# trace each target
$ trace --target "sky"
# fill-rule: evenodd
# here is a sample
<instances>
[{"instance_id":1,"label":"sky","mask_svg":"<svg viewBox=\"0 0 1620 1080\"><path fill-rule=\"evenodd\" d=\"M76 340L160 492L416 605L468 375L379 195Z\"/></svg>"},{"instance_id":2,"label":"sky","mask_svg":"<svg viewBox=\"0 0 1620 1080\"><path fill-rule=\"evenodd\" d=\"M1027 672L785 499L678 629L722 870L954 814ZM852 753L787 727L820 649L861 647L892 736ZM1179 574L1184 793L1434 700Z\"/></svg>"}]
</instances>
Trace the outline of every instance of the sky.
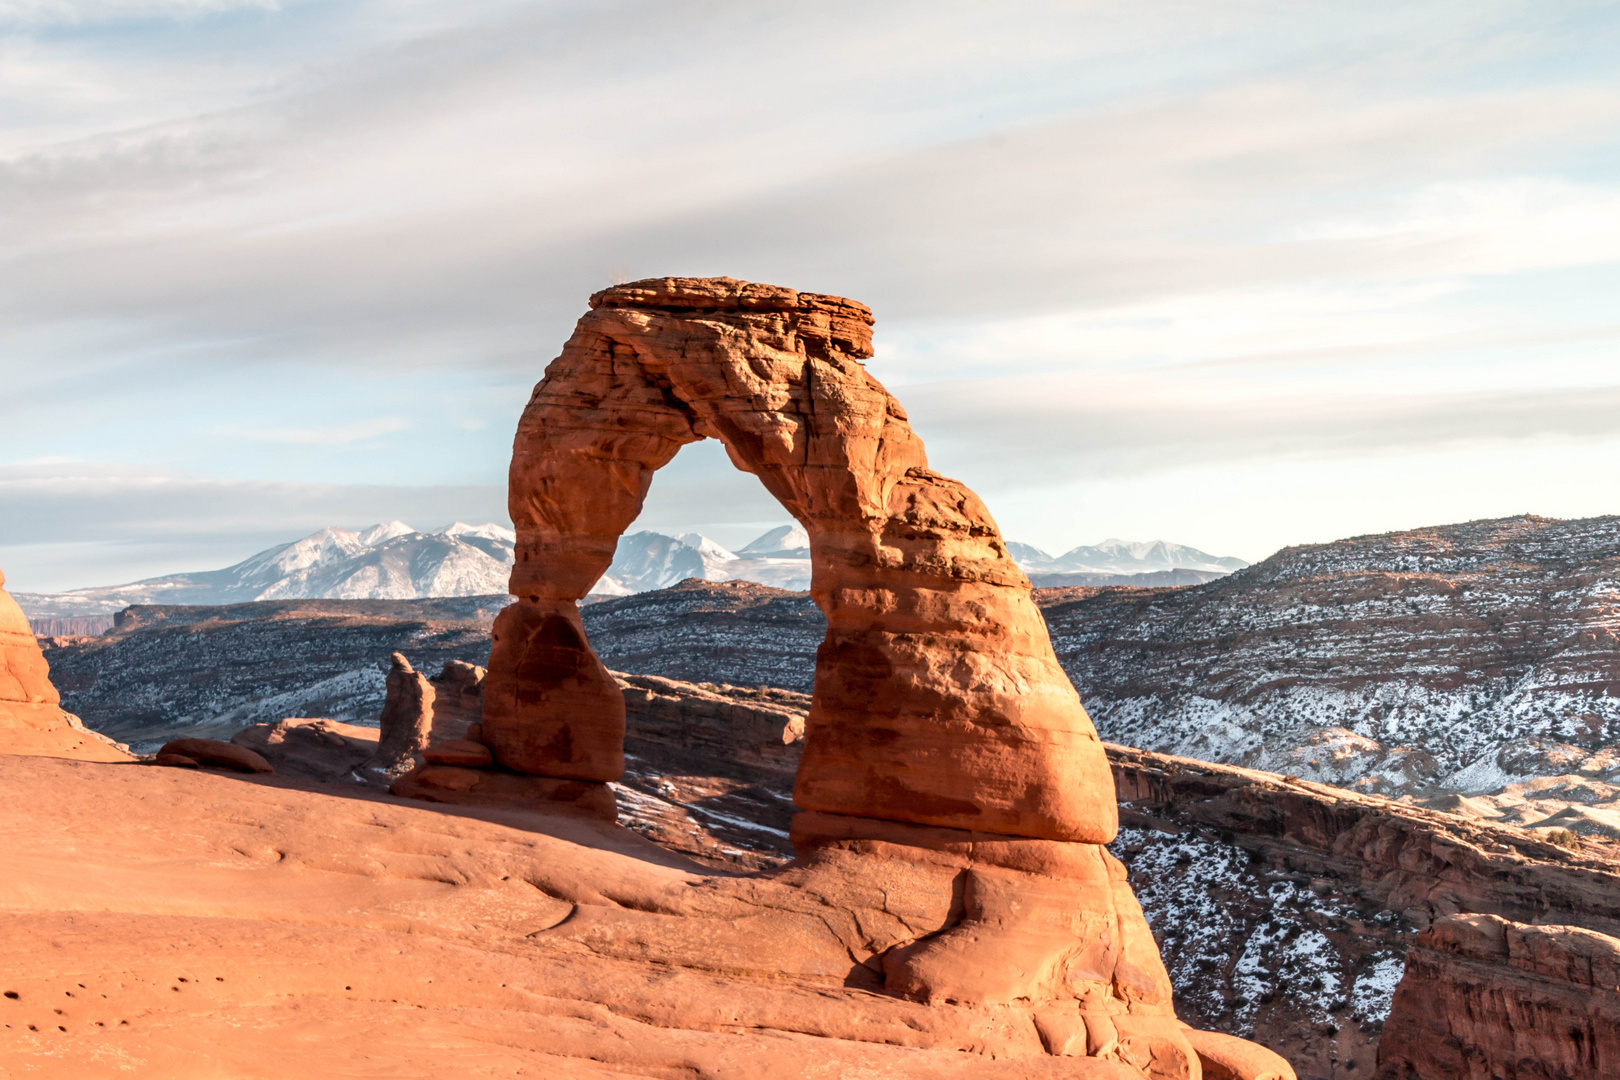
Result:
<instances>
[{"instance_id":1,"label":"sky","mask_svg":"<svg viewBox=\"0 0 1620 1080\"><path fill-rule=\"evenodd\" d=\"M1171 540L1255 561L1288 544L1525 512L1563 518L1620 511L1620 4L1567 2L1301 2L865 3L110 0L0 0L0 565L11 589L42 592L222 566L330 524L504 522L504 476L518 413L595 289L644 276L720 274L859 298L878 316L872 371L904 404L936 467L983 495L1006 536L1056 552L1109 537ZM688 448L659 475L638 528L703 532L735 546L787 518L760 488L705 442Z\"/></svg>"}]
</instances>

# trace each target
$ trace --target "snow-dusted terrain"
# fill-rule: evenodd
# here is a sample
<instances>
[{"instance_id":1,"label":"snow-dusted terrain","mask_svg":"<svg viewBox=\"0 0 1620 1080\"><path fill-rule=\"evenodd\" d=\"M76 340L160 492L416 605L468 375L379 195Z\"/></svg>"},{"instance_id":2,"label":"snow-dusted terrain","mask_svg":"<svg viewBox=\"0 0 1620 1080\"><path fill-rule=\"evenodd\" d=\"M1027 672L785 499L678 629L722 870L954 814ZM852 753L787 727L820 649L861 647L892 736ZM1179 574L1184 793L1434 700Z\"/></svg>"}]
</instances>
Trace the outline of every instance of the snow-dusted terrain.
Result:
<instances>
[{"instance_id":1,"label":"snow-dusted terrain","mask_svg":"<svg viewBox=\"0 0 1620 1080\"><path fill-rule=\"evenodd\" d=\"M1366 537L1289 550L1214 583L1182 590L1119 591L1043 606L1057 652L1106 738L1146 749L1269 770L1363 790L1396 794L1450 791L1479 795L1539 777L1572 775L1610 784L1620 780L1620 518L1567 521L1522 517Z\"/></svg>"}]
</instances>

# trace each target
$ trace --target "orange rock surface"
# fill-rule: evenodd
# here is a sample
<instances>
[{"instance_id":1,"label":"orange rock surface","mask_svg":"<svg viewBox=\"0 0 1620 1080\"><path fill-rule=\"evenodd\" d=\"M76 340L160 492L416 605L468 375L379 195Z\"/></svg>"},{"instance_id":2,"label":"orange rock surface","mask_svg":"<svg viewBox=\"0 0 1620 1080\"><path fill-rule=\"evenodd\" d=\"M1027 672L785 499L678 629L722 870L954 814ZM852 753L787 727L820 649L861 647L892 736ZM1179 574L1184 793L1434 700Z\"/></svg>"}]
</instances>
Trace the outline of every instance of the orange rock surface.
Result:
<instances>
[{"instance_id":1,"label":"orange rock surface","mask_svg":"<svg viewBox=\"0 0 1620 1080\"><path fill-rule=\"evenodd\" d=\"M806 810L1048 839L1102 843L1113 837L1117 819L1108 767L1094 728L1056 661L1025 576L1012 560L987 509L967 487L933 472L903 409L859 362L872 355L870 311L852 300L727 279L664 278L602 291L536 389L519 423L510 474L509 508L519 536L510 590L520 599L497 619L484 699L484 740L508 768L551 776L610 781L622 772L623 705L614 683L585 641L575 604L609 566L618 537L639 513L654 473L688 442L717 437L740 469L753 473L810 535L813 595L828 619L795 799Z\"/></svg>"},{"instance_id":2,"label":"orange rock surface","mask_svg":"<svg viewBox=\"0 0 1620 1080\"><path fill-rule=\"evenodd\" d=\"M5 578L0 572L0 753L50 755L98 761L128 761L132 757L116 744L85 729L78 719L60 708L60 697L50 681L48 665L23 612L3 587Z\"/></svg>"},{"instance_id":3,"label":"orange rock surface","mask_svg":"<svg viewBox=\"0 0 1620 1080\"><path fill-rule=\"evenodd\" d=\"M0 755L0 933L7 944L0 993L0 1076L261 1078L618 1077L816 1077L1142 1080L1128 1057L1052 1057L1027 1006L917 1003L866 989L877 976L861 961L876 944L922 934L947 919L965 854L942 852L934 864L893 863L831 845L782 880L706 873L627 830L583 817L429 807L372 791L286 778ZM1126 1055L1163 1045L1169 1030L1137 1030Z\"/></svg>"}]
</instances>

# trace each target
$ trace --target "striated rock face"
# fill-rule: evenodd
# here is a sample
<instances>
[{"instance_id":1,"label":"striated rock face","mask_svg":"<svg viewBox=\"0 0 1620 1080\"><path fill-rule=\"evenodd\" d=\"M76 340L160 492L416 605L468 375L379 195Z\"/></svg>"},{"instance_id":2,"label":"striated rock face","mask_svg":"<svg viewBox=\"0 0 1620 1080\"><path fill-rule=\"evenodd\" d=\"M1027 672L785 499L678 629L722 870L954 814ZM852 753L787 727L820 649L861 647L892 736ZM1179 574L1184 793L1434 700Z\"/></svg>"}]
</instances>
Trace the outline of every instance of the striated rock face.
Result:
<instances>
[{"instance_id":1,"label":"striated rock face","mask_svg":"<svg viewBox=\"0 0 1620 1080\"><path fill-rule=\"evenodd\" d=\"M1131 869L1132 881L1166 958L1182 1014L1193 1023L1256 1037L1287 1055L1302 1077L1325 1079L1373 1073L1381 1042L1398 1021L1391 1003L1416 932L1460 913L1487 914L1527 923L1575 924L1606 934L1620 933L1620 851L1591 841L1572 851L1535 833L1274 774L1113 746L1108 748L1120 791L1122 830L1114 849ZM1432 1072L1423 1080L1453 1080L1470 1074Z\"/></svg>"},{"instance_id":2,"label":"striated rock face","mask_svg":"<svg viewBox=\"0 0 1620 1080\"><path fill-rule=\"evenodd\" d=\"M583 636L576 604L611 563L616 540L638 514L654 473L688 442L718 437L740 469L754 473L808 533L813 566L811 592L828 620L795 800L809 810L1031 837L1098 843L1112 839L1116 817L1100 742L1052 651L1028 586L981 502L966 487L932 472L902 408L858 363L871 354L870 311L851 300L723 279L669 279L633 283L600 292L529 401L519 425L511 468L509 506L519 536L510 590L520 599L497 618L484 709L484 739L507 767L547 775L611 781L623 770L621 697Z\"/></svg>"},{"instance_id":3,"label":"striated rock face","mask_svg":"<svg viewBox=\"0 0 1620 1080\"><path fill-rule=\"evenodd\" d=\"M1550 1078L1605 1078L1620 1075L1620 939L1573 926L1519 924L1486 914L1444 918L1420 936L1411 954L1379 1052L1378 1080L1546 1080Z\"/></svg>"},{"instance_id":4,"label":"striated rock face","mask_svg":"<svg viewBox=\"0 0 1620 1080\"><path fill-rule=\"evenodd\" d=\"M60 709L60 698L49 677L49 668L24 614L3 587L5 578L0 572L0 753L29 754L70 757L95 761L128 761L130 756L124 748L87 729L74 716Z\"/></svg>"}]
</instances>

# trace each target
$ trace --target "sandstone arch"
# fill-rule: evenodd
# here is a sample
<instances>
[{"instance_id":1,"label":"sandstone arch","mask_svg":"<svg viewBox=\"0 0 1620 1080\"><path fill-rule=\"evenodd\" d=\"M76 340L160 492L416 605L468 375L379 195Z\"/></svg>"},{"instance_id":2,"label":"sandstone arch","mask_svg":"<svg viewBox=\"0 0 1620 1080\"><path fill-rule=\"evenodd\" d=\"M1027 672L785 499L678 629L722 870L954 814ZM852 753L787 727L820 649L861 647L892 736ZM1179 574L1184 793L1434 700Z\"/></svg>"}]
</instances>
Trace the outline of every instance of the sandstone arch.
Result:
<instances>
[{"instance_id":1,"label":"sandstone arch","mask_svg":"<svg viewBox=\"0 0 1620 1080\"><path fill-rule=\"evenodd\" d=\"M501 765L527 773L606 782L623 772L624 707L618 691L586 641L576 604L610 564L617 539L639 513L653 475L685 444L707 437L721 439L736 466L754 474L811 536L813 597L828 618L794 800L805 810L1017 836L1097 843L1111 841L1118 823L1112 779L1097 734L1054 656L1026 578L1009 556L989 511L967 487L933 472L903 409L858 361L872 355L870 310L846 299L727 279L662 278L601 291L535 390L519 423L510 474L509 505L519 538L510 589L519 599L498 618L485 695L483 738Z\"/></svg>"}]
</instances>

